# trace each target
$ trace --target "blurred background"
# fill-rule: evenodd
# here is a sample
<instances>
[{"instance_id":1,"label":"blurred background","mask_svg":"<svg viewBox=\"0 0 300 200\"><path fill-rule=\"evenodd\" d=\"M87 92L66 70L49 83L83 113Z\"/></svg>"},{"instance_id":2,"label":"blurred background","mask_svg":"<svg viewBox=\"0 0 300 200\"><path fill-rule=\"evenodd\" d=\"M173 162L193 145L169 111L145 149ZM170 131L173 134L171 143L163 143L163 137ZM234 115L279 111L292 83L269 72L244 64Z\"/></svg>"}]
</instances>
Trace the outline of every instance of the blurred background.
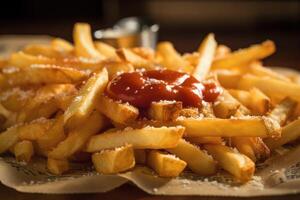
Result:
<instances>
[{"instance_id":1,"label":"blurred background","mask_svg":"<svg viewBox=\"0 0 300 200\"><path fill-rule=\"evenodd\" d=\"M197 48L200 42L207 33L214 32L219 43L225 44L235 49L248 46L248 45L261 42L266 39L271 39L276 42L278 50L276 54L266 60L267 65L284 66L295 68L300 70L300 1L296 0L222 0L125 0L96 0L74 1L52 0L10 0L1 2L0 23L0 34L44 34L65 38L71 41L73 24L80 21L90 23L94 30L110 27L121 18L131 16L140 16L152 20L160 25L159 40L168 40L174 43L176 48L181 52L187 52L192 51Z\"/></svg>"}]
</instances>

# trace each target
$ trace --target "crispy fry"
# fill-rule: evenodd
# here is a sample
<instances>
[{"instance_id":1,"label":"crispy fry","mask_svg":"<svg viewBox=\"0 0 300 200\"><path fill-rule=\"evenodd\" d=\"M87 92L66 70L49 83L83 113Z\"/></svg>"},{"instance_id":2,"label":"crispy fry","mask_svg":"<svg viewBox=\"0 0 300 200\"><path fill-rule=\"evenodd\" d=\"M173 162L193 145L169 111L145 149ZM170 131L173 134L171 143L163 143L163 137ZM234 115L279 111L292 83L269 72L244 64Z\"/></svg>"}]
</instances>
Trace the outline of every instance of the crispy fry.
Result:
<instances>
[{"instance_id":1,"label":"crispy fry","mask_svg":"<svg viewBox=\"0 0 300 200\"><path fill-rule=\"evenodd\" d=\"M179 53L177 52L171 42L160 42L157 46L157 53L161 58L160 64L164 67L168 69L173 70L188 72L188 73L192 71L193 69L193 67L189 65L189 63L183 59Z\"/></svg>"},{"instance_id":2,"label":"crispy fry","mask_svg":"<svg viewBox=\"0 0 300 200\"><path fill-rule=\"evenodd\" d=\"M284 98L280 103L276 105L273 109L268 115L268 117L269 117L276 121L282 126L286 123L287 119L292 115L294 110L296 107L298 103L294 100L288 97L286 98Z\"/></svg>"},{"instance_id":3,"label":"crispy fry","mask_svg":"<svg viewBox=\"0 0 300 200\"><path fill-rule=\"evenodd\" d=\"M73 101L69 107L66 111L64 115L64 122L67 128L72 128L76 127L76 125L80 124L80 122L85 120L91 113L95 107L96 102L98 101L105 88L108 81L108 74L106 69L104 68L102 71L95 75L90 78L84 86L80 89L79 94L75 97Z\"/></svg>"},{"instance_id":4,"label":"crispy fry","mask_svg":"<svg viewBox=\"0 0 300 200\"><path fill-rule=\"evenodd\" d=\"M296 99L296 100L300 100L300 85L293 83L285 82L281 80L275 79L268 77L258 77L251 75L246 75L241 78L237 88L247 90L251 88L255 87L259 89L271 98L271 97L275 97L280 98L282 99L286 97L290 97Z\"/></svg>"},{"instance_id":5,"label":"crispy fry","mask_svg":"<svg viewBox=\"0 0 300 200\"><path fill-rule=\"evenodd\" d=\"M233 52L227 56L223 58L214 61L212 65L213 70L214 69L225 69L240 66L248 63L255 60L262 59L274 53L275 51L275 44L271 41L267 40L269 41L266 41L261 44L250 46L249 48L243 49Z\"/></svg>"},{"instance_id":6,"label":"crispy fry","mask_svg":"<svg viewBox=\"0 0 300 200\"><path fill-rule=\"evenodd\" d=\"M41 56L51 58L61 58L66 57L71 55L67 53L69 52L62 52L55 49L48 45L41 45L33 44L35 45L30 45L26 46L23 50L24 53L27 54L35 56Z\"/></svg>"},{"instance_id":7,"label":"crispy fry","mask_svg":"<svg viewBox=\"0 0 300 200\"><path fill-rule=\"evenodd\" d=\"M68 171L70 167L69 166L69 162L66 160L59 160L51 158L48 158L47 161L47 167L49 171L53 174L60 175L65 172Z\"/></svg>"},{"instance_id":8,"label":"crispy fry","mask_svg":"<svg viewBox=\"0 0 300 200\"><path fill-rule=\"evenodd\" d=\"M239 150L239 152L247 156L254 162L258 161L259 160L263 160L269 157L270 155L270 150L262 140L261 138L257 137L232 137L231 140L231 144Z\"/></svg>"},{"instance_id":9,"label":"crispy fry","mask_svg":"<svg viewBox=\"0 0 300 200\"><path fill-rule=\"evenodd\" d=\"M130 63L136 68L144 68L148 70L153 69L154 69L154 64L150 62L144 58L131 51L130 49L122 48L120 50L119 48L116 52L120 59L126 61Z\"/></svg>"},{"instance_id":10,"label":"crispy fry","mask_svg":"<svg viewBox=\"0 0 300 200\"><path fill-rule=\"evenodd\" d=\"M104 57L95 47L92 38L91 32L91 28L89 24L83 23L76 23L74 27L73 38L75 46L75 54L80 57L82 57L100 59L104 58Z\"/></svg>"},{"instance_id":11,"label":"crispy fry","mask_svg":"<svg viewBox=\"0 0 300 200\"><path fill-rule=\"evenodd\" d=\"M117 58L116 49L112 46L103 42L98 41L94 43L96 49L103 55L108 58Z\"/></svg>"},{"instance_id":12,"label":"crispy fry","mask_svg":"<svg viewBox=\"0 0 300 200\"><path fill-rule=\"evenodd\" d=\"M109 60L111 61L104 62L103 60L103 66L107 69L109 77L110 80L114 78L116 76L122 73L127 72L133 72L134 70L134 68L132 64L127 62L113 61Z\"/></svg>"},{"instance_id":13,"label":"crispy fry","mask_svg":"<svg viewBox=\"0 0 300 200\"><path fill-rule=\"evenodd\" d=\"M176 127L160 127L162 128L147 127L139 129L134 129L130 128L123 130L116 130L105 132L95 136L91 137L86 146L86 152L96 152L105 149L113 148L125 145L126 144L132 144L134 149L157 149L170 148L174 147L178 144L179 140L182 136L184 131L184 127L178 126Z\"/></svg>"},{"instance_id":14,"label":"crispy fry","mask_svg":"<svg viewBox=\"0 0 300 200\"><path fill-rule=\"evenodd\" d=\"M74 50L74 46L69 42L63 39L59 38L56 38L51 41L51 47L56 50L62 52L72 52Z\"/></svg>"},{"instance_id":15,"label":"crispy fry","mask_svg":"<svg viewBox=\"0 0 300 200\"><path fill-rule=\"evenodd\" d=\"M242 118L233 118L229 119L209 118L179 118L176 122L176 124L184 126L186 129L186 133L188 137L216 136L227 137L243 136L244 137L252 137L256 136L261 137L279 137L281 132L280 126L277 122L270 119L266 117L246 117Z\"/></svg>"},{"instance_id":16,"label":"crispy fry","mask_svg":"<svg viewBox=\"0 0 300 200\"><path fill-rule=\"evenodd\" d=\"M102 150L101 152L95 153L92 156L92 160L94 165L97 172L105 174L112 174L116 173L123 172L130 169L135 166L135 159L133 150L132 145L127 145L125 146L120 147L110 150Z\"/></svg>"},{"instance_id":17,"label":"crispy fry","mask_svg":"<svg viewBox=\"0 0 300 200\"><path fill-rule=\"evenodd\" d=\"M17 118L17 122L28 122L41 117L47 118L49 117L56 112L59 108L56 102L57 98L59 99L62 95L73 93L75 89L74 85L68 84L50 84L52 85L47 85L38 89L34 98L33 98L25 104L23 109L18 113Z\"/></svg>"},{"instance_id":18,"label":"crispy fry","mask_svg":"<svg viewBox=\"0 0 300 200\"><path fill-rule=\"evenodd\" d=\"M19 142L14 145L14 154L16 158L16 160L22 162L22 161L27 163L30 162L31 159L34 153L34 150L32 142L27 140L24 140Z\"/></svg>"},{"instance_id":19,"label":"crispy fry","mask_svg":"<svg viewBox=\"0 0 300 200\"><path fill-rule=\"evenodd\" d=\"M113 121L120 124L128 124L133 121L136 120L139 114L139 110L133 106L128 104L123 104L115 101L104 95L102 95L99 99L96 105L97 110L98 110L103 114Z\"/></svg>"},{"instance_id":20,"label":"crispy fry","mask_svg":"<svg viewBox=\"0 0 300 200\"><path fill-rule=\"evenodd\" d=\"M194 144L200 145L203 144L222 144L223 142L222 138L220 137L212 137L206 136L208 137L186 137L185 139Z\"/></svg>"},{"instance_id":21,"label":"crispy fry","mask_svg":"<svg viewBox=\"0 0 300 200\"><path fill-rule=\"evenodd\" d=\"M23 130L19 132L18 136L20 140L32 140L30 141L36 140L46 134L47 130L53 125L53 121L51 120L41 119L43 120L38 120L34 121L27 125L28 129L24 129L23 127Z\"/></svg>"},{"instance_id":22,"label":"crispy fry","mask_svg":"<svg viewBox=\"0 0 300 200\"><path fill-rule=\"evenodd\" d=\"M79 127L76 129L70 132L67 137L56 146L48 155L49 157L61 160L69 158L71 156L79 151L83 149L84 146L91 136L95 134L102 129L107 125L107 123L105 119L101 114L96 111L95 111L84 121L82 121L83 126Z\"/></svg>"},{"instance_id":23,"label":"crispy fry","mask_svg":"<svg viewBox=\"0 0 300 200\"><path fill-rule=\"evenodd\" d=\"M211 156L208 155L198 147L194 145L191 144L183 139L180 139L180 140L177 146L173 148L167 149L166 150L171 153L174 154L186 162L188 167L194 172L201 175L211 175L215 173L216 169L216 165L214 161Z\"/></svg>"},{"instance_id":24,"label":"crispy fry","mask_svg":"<svg viewBox=\"0 0 300 200\"><path fill-rule=\"evenodd\" d=\"M179 115L182 108L182 102L170 101L160 101L158 102L152 102L148 111L148 115L150 119L161 121L174 121Z\"/></svg>"},{"instance_id":25,"label":"crispy fry","mask_svg":"<svg viewBox=\"0 0 300 200\"><path fill-rule=\"evenodd\" d=\"M148 153L147 158L147 164L161 177L177 177L183 171L186 166L186 162L178 158L173 155L161 152L161 151L156 150L152 150Z\"/></svg>"},{"instance_id":26,"label":"crispy fry","mask_svg":"<svg viewBox=\"0 0 300 200\"><path fill-rule=\"evenodd\" d=\"M231 50L228 46L220 44L220 45L217 46L215 53L215 57L216 61L217 59L221 59L227 56L231 53Z\"/></svg>"},{"instance_id":27,"label":"crispy fry","mask_svg":"<svg viewBox=\"0 0 300 200\"><path fill-rule=\"evenodd\" d=\"M198 49L199 54L198 63L193 72L193 76L197 78L199 80L204 80L209 71L214 58L215 52L216 52L217 42L215 41L214 34L211 33L206 36L206 37L203 41Z\"/></svg>"},{"instance_id":28,"label":"crispy fry","mask_svg":"<svg viewBox=\"0 0 300 200\"><path fill-rule=\"evenodd\" d=\"M23 69L17 68L13 68L12 72L8 69L9 70L4 70L4 85L2 86L7 88L17 86L33 85L52 84L75 83L82 81L82 80L88 76L85 72L76 70L74 69L61 67L53 65L32 65Z\"/></svg>"},{"instance_id":29,"label":"crispy fry","mask_svg":"<svg viewBox=\"0 0 300 200\"><path fill-rule=\"evenodd\" d=\"M39 148L40 149L44 152L47 152L51 150L56 146L62 141L66 138L66 136L64 132L63 124L64 116L62 115L56 118L51 127L50 126L46 133L39 137L38 137L36 141Z\"/></svg>"},{"instance_id":30,"label":"crispy fry","mask_svg":"<svg viewBox=\"0 0 300 200\"><path fill-rule=\"evenodd\" d=\"M237 87L237 85L240 80L242 76L242 73L240 71L234 70L215 70L214 72L217 76L217 78L220 84L225 88L229 89L233 89Z\"/></svg>"},{"instance_id":31,"label":"crispy fry","mask_svg":"<svg viewBox=\"0 0 300 200\"><path fill-rule=\"evenodd\" d=\"M264 67L256 62L253 62L249 67L249 69L250 73L256 75L254 76L265 77L269 77L280 80L288 82L290 82L290 80L286 77L285 76L278 73L269 68Z\"/></svg>"},{"instance_id":32,"label":"crispy fry","mask_svg":"<svg viewBox=\"0 0 300 200\"><path fill-rule=\"evenodd\" d=\"M252 177L254 173L255 169L255 164L246 156L235 151L229 147L222 145L204 145L204 147L208 152L208 153L212 155L214 159L216 159L219 165L224 169L236 177L239 181L244 182L245 182L249 181Z\"/></svg>"},{"instance_id":33,"label":"crispy fry","mask_svg":"<svg viewBox=\"0 0 300 200\"><path fill-rule=\"evenodd\" d=\"M24 107L27 102L28 101L34 97L35 93L35 91L33 90L23 90L19 88L15 88L11 89L1 92L0 97L0 101L3 106L7 109L14 112L18 112Z\"/></svg>"},{"instance_id":34,"label":"crispy fry","mask_svg":"<svg viewBox=\"0 0 300 200\"><path fill-rule=\"evenodd\" d=\"M300 136L300 119L298 119L294 121L282 128L282 133L280 138L275 139L271 138L267 138L265 141L265 142L270 149L272 150L283 145L291 142L299 138Z\"/></svg>"}]
</instances>

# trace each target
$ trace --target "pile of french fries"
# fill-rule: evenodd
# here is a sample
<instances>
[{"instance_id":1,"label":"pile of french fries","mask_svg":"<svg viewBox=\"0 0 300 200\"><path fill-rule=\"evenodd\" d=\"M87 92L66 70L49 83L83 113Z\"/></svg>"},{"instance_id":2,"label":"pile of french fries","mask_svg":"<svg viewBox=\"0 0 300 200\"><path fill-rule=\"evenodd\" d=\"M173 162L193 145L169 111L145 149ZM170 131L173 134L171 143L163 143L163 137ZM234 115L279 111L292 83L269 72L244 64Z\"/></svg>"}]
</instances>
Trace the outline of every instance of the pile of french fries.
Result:
<instances>
[{"instance_id":1,"label":"pile of french fries","mask_svg":"<svg viewBox=\"0 0 300 200\"><path fill-rule=\"evenodd\" d=\"M78 22L74 27L74 44L56 37L49 45L34 44L26 46L23 50L12 54L9 58L0 61L0 117L2 133L0 135L0 153L12 153L18 161L30 162L35 155L47 158L47 168L51 173L59 175L70 170L70 162L92 162L98 172L104 174L114 174L132 169L137 164L145 165L154 170L160 177L177 177L186 169L200 175L207 176L215 174L219 168L233 175L240 182L250 181L255 171L255 163L265 161L275 149L297 140L300 136L300 108L297 104L300 100L300 86L297 82L300 76L296 73L288 76L262 66L261 60L275 52L275 45L271 40L235 51L224 45L217 43L213 34L208 34L195 52L183 54L178 53L171 42L159 42L156 51L140 47L117 49L105 43L92 40L90 25ZM146 112L148 117L140 117L141 110L125 102L116 101L103 94L110 80L122 73L131 72L137 69L153 70L158 69L168 69L187 73L202 81L212 81L222 88L222 92L215 103L204 103L201 108L183 107L182 102L170 101L153 102Z\"/></svg>"}]
</instances>

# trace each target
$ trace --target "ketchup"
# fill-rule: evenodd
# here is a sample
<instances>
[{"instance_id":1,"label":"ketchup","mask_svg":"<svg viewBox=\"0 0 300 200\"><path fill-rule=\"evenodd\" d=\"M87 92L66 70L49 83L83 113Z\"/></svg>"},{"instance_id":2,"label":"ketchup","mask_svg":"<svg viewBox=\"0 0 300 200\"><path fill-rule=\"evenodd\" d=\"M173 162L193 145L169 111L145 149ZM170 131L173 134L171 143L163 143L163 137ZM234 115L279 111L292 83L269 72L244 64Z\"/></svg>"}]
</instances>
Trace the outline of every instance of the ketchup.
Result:
<instances>
[{"instance_id":1,"label":"ketchup","mask_svg":"<svg viewBox=\"0 0 300 200\"><path fill-rule=\"evenodd\" d=\"M201 107L203 100L207 102L214 102L222 90L212 82L202 83L192 76L188 74L170 70L153 70L151 71L147 71L123 73L110 81L105 91L106 95L115 100L120 100L123 102L127 102L139 108L148 108L152 102L163 100L172 100L181 101L184 107Z\"/></svg>"}]
</instances>

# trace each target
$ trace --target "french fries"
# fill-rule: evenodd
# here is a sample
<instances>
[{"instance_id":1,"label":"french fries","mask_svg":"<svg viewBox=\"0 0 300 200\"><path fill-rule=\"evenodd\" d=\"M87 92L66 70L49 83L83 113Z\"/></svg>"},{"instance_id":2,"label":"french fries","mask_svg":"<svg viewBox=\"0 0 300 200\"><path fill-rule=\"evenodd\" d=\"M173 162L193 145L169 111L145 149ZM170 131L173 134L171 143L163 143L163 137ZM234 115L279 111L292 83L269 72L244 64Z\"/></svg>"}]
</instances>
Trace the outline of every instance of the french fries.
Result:
<instances>
[{"instance_id":1,"label":"french fries","mask_svg":"<svg viewBox=\"0 0 300 200\"><path fill-rule=\"evenodd\" d=\"M263 92L269 97L275 97L282 99L286 97L290 97L296 99L296 100L300 100L300 85L293 83L287 82L280 80L268 77L258 77L251 75L246 75L241 78L237 88L245 90L255 87L259 89Z\"/></svg>"},{"instance_id":2,"label":"french fries","mask_svg":"<svg viewBox=\"0 0 300 200\"><path fill-rule=\"evenodd\" d=\"M82 81L82 80L88 76L85 72L76 70L71 68L60 67L55 65L40 65L32 65L23 69L17 68L11 71L4 71L3 76L4 74L4 80L2 88L8 88L16 86L34 85L51 84L75 83Z\"/></svg>"},{"instance_id":3,"label":"french fries","mask_svg":"<svg viewBox=\"0 0 300 200\"><path fill-rule=\"evenodd\" d=\"M181 102L171 101L162 101L158 102L152 102L149 109L148 110L148 115L150 119L161 121L174 121L180 115L180 111L182 108L182 104Z\"/></svg>"},{"instance_id":4,"label":"french fries","mask_svg":"<svg viewBox=\"0 0 300 200\"><path fill-rule=\"evenodd\" d=\"M187 166L194 172L201 175L210 175L215 173L216 169L216 165L212 157L207 154L198 147L188 142L183 139L180 139L179 143L173 148L165 149L169 152L174 154L187 163Z\"/></svg>"},{"instance_id":5,"label":"french fries","mask_svg":"<svg viewBox=\"0 0 300 200\"><path fill-rule=\"evenodd\" d=\"M69 162L66 160L58 160L50 158L48 158L47 161L47 169L53 174L60 175L65 172L69 170L70 166L69 168Z\"/></svg>"},{"instance_id":6,"label":"french fries","mask_svg":"<svg viewBox=\"0 0 300 200\"><path fill-rule=\"evenodd\" d=\"M234 52L220 59L214 61L212 65L213 70L214 69L225 69L234 67L238 67L247 64L252 61L261 59L266 57L274 53L275 51L275 44L271 41L266 41L261 44L255 45L254 45L248 48L239 50Z\"/></svg>"},{"instance_id":7,"label":"french fries","mask_svg":"<svg viewBox=\"0 0 300 200\"><path fill-rule=\"evenodd\" d=\"M29 162L37 156L47 157L47 170L53 174L60 175L72 168L72 162L88 163L92 161L96 171L102 174L110 174L121 173L134 168L136 164L150 167L161 177L171 178L179 176L187 168L193 172L203 176L214 175L219 167L229 172L242 184L252 179L255 169L255 163L269 158L274 150L290 143L298 143L300 136L299 106L300 96L300 74L293 71L286 72L265 67L260 60L274 53L275 45L271 40L233 52L228 46L218 44L213 33L207 35L196 51L180 55L171 42L160 42L156 50L140 47L116 49L106 43L92 40L90 24L78 23L74 26L73 38L74 44L60 38L53 38L50 44L29 44L18 52L12 53L9 58L0 60L0 153L10 152L19 161ZM138 92L117 94L114 98L110 98L107 87L121 74L137 71L141 75L139 79L132 78L130 88L134 87ZM131 98L149 98L156 100L142 106L123 100ZM144 95L148 85L158 88ZM169 70L185 73L177 76L168 74ZM201 80L205 83L212 81L217 87L202 85ZM151 76L146 72L150 70L159 70L164 73L151 72ZM162 94L161 98L156 98L158 91Z\"/></svg>"},{"instance_id":8,"label":"french fries","mask_svg":"<svg viewBox=\"0 0 300 200\"><path fill-rule=\"evenodd\" d=\"M82 57L90 58L101 59L105 57L95 48L92 38L91 32L91 28L89 24L83 23L76 23L74 27L73 37L74 39L75 48L75 52L77 56Z\"/></svg>"},{"instance_id":9,"label":"french fries","mask_svg":"<svg viewBox=\"0 0 300 200\"><path fill-rule=\"evenodd\" d=\"M203 41L198 49L199 54L198 63L194 70L193 75L193 76L199 80L203 80L205 78L209 71L213 61L214 56L216 51L217 45L217 43L214 38L214 34L211 33L206 36L206 37Z\"/></svg>"},{"instance_id":10,"label":"french fries","mask_svg":"<svg viewBox=\"0 0 300 200\"><path fill-rule=\"evenodd\" d=\"M201 118L196 119L192 118L181 119L179 118L176 122L177 125L185 126L186 130L187 137L219 136L224 137L234 137L238 136L249 137L280 137L281 131L280 125L277 122L265 117L245 117L243 118L233 118L229 119L211 118L205 118L201 119Z\"/></svg>"},{"instance_id":11,"label":"french fries","mask_svg":"<svg viewBox=\"0 0 300 200\"><path fill-rule=\"evenodd\" d=\"M133 167L134 167L135 163L134 151L133 150L132 145L127 145L125 146L120 147L110 150L103 150L92 155L92 160L97 172L105 174L112 174L122 172L128 170Z\"/></svg>"},{"instance_id":12,"label":"french fries","mask_svg":"<svg viewBox=\"0 0 300 200\"><path fill-rule=\"evenodd\" d=\"M168 69L178 71L191 72L192 70L192 68L187 61L184 60L178 52L177 52L171 42L160 42L157 46L157 56L161 58L160 59L159 63L164 67Z\"/></svg>"},{"instance_id":13,"label":"french fries","mask_svg":"<svg viewBox=\"0 0 300 200\"><path fill-rule=\"evenodd\" d=\"M104 96L101 96L96 104L96 107L99 111L110 119L114 122L121 124L128 124L136 120L139 114L139 110L133 106L132 106L128 104L124 104L117 102L116 102L108 97L103 95Z\"/></svg>"},{"instance_id":14,"label":"french fries","mask_svg":"<svg viewBox=\"0 0 300 200\"><path fill-rule=\"evenodd\" d=\"M147 158L147 164L161 177L177 177L183 171L186 166L187 165L185 161L181 160L173 155L164 153L157 150L152 150L148 153Z\"/></svg>"},{"instance_id":15,"label":"french fries","mask_svg":"<svg viewBox=\"0 0 300 200\"><path fill-rule=\"evenodd\" d=\"M116 130L105 132L95 136L91 137L86 146L86 152L95 152L100 151L106 149L114 148L122 146L126 144L131 144L134 149L161 149L175 147L178 143L183 134L185 129L180 126L175 127L160 127L162 128L147 127L139 129L128 128L122 131Z\"/></svg>"},{"instance_id":16,"label":"french fries","mask_svg":"<svg viewBox=\"0 0 300 200\"><path fill-rule=\"evenodd\" d=\"M104 68L102 71L95 75L90 78L87 82L81 89L78 94L73 100L73 101L69 107L66 111L64 115L64 122L67 128L74 128L81 121L83 121L88 117L95 107L95 104L98 100L100 96L103 92L108 81L108 74L106 69Z\"/></svg>"},{"instance_id":17,"label":"french fries","mask_svg":"<svg viewBox=\"0 0 300 200\"><path fill-rule=\"evenodd\" d=\"M31 141L25 140L23 140L14 145L14 152L15 156L18 161L23 162L21 161L28 163L31 159L34 153L33 145Z\"/></svg>"},{"instance_id":18,"label":"french fries","mask_svg":"<svg viewBox=\"0 0 300 200\"><path fill-rule=\"evenodd\" d=\"M74 130L70 132L68 136L55 147L48 155L51 158L62 160L66 159L73 155L75 153L83 149L84 146L91 136L95 134L106 126L106 121L102 115L96 111L94 111L86 120L83 126Z\"/></svg>"},{"instance_id":19,"label":"french fries","mask_svg":"<svg viewBox=\"0 0 300 200\"><path fill-rule=\"evenodd\" d=\"M270 149L274 149L278 147L293 141L299 138L300 136L300 120L298 119L283 127L282 132L282 136L279 138L275 140L276 139L268 138L265 141L265 142Z\"/></svg>"},{"instance_id":20,"label":"french fries","mask_svg":"<svg viewBox=\"0 0 300 200\"><path fill-rule=\"evenodd\" d=\"M222 145L205 145L204 147L208 152L210 154L215 158L220 166L227 171L235 176L238 180L242 182L246 182L250 180L254 173L255 169L255 164L246 156L235 151L229 147Z\"/></svg>"}]
</instances>

